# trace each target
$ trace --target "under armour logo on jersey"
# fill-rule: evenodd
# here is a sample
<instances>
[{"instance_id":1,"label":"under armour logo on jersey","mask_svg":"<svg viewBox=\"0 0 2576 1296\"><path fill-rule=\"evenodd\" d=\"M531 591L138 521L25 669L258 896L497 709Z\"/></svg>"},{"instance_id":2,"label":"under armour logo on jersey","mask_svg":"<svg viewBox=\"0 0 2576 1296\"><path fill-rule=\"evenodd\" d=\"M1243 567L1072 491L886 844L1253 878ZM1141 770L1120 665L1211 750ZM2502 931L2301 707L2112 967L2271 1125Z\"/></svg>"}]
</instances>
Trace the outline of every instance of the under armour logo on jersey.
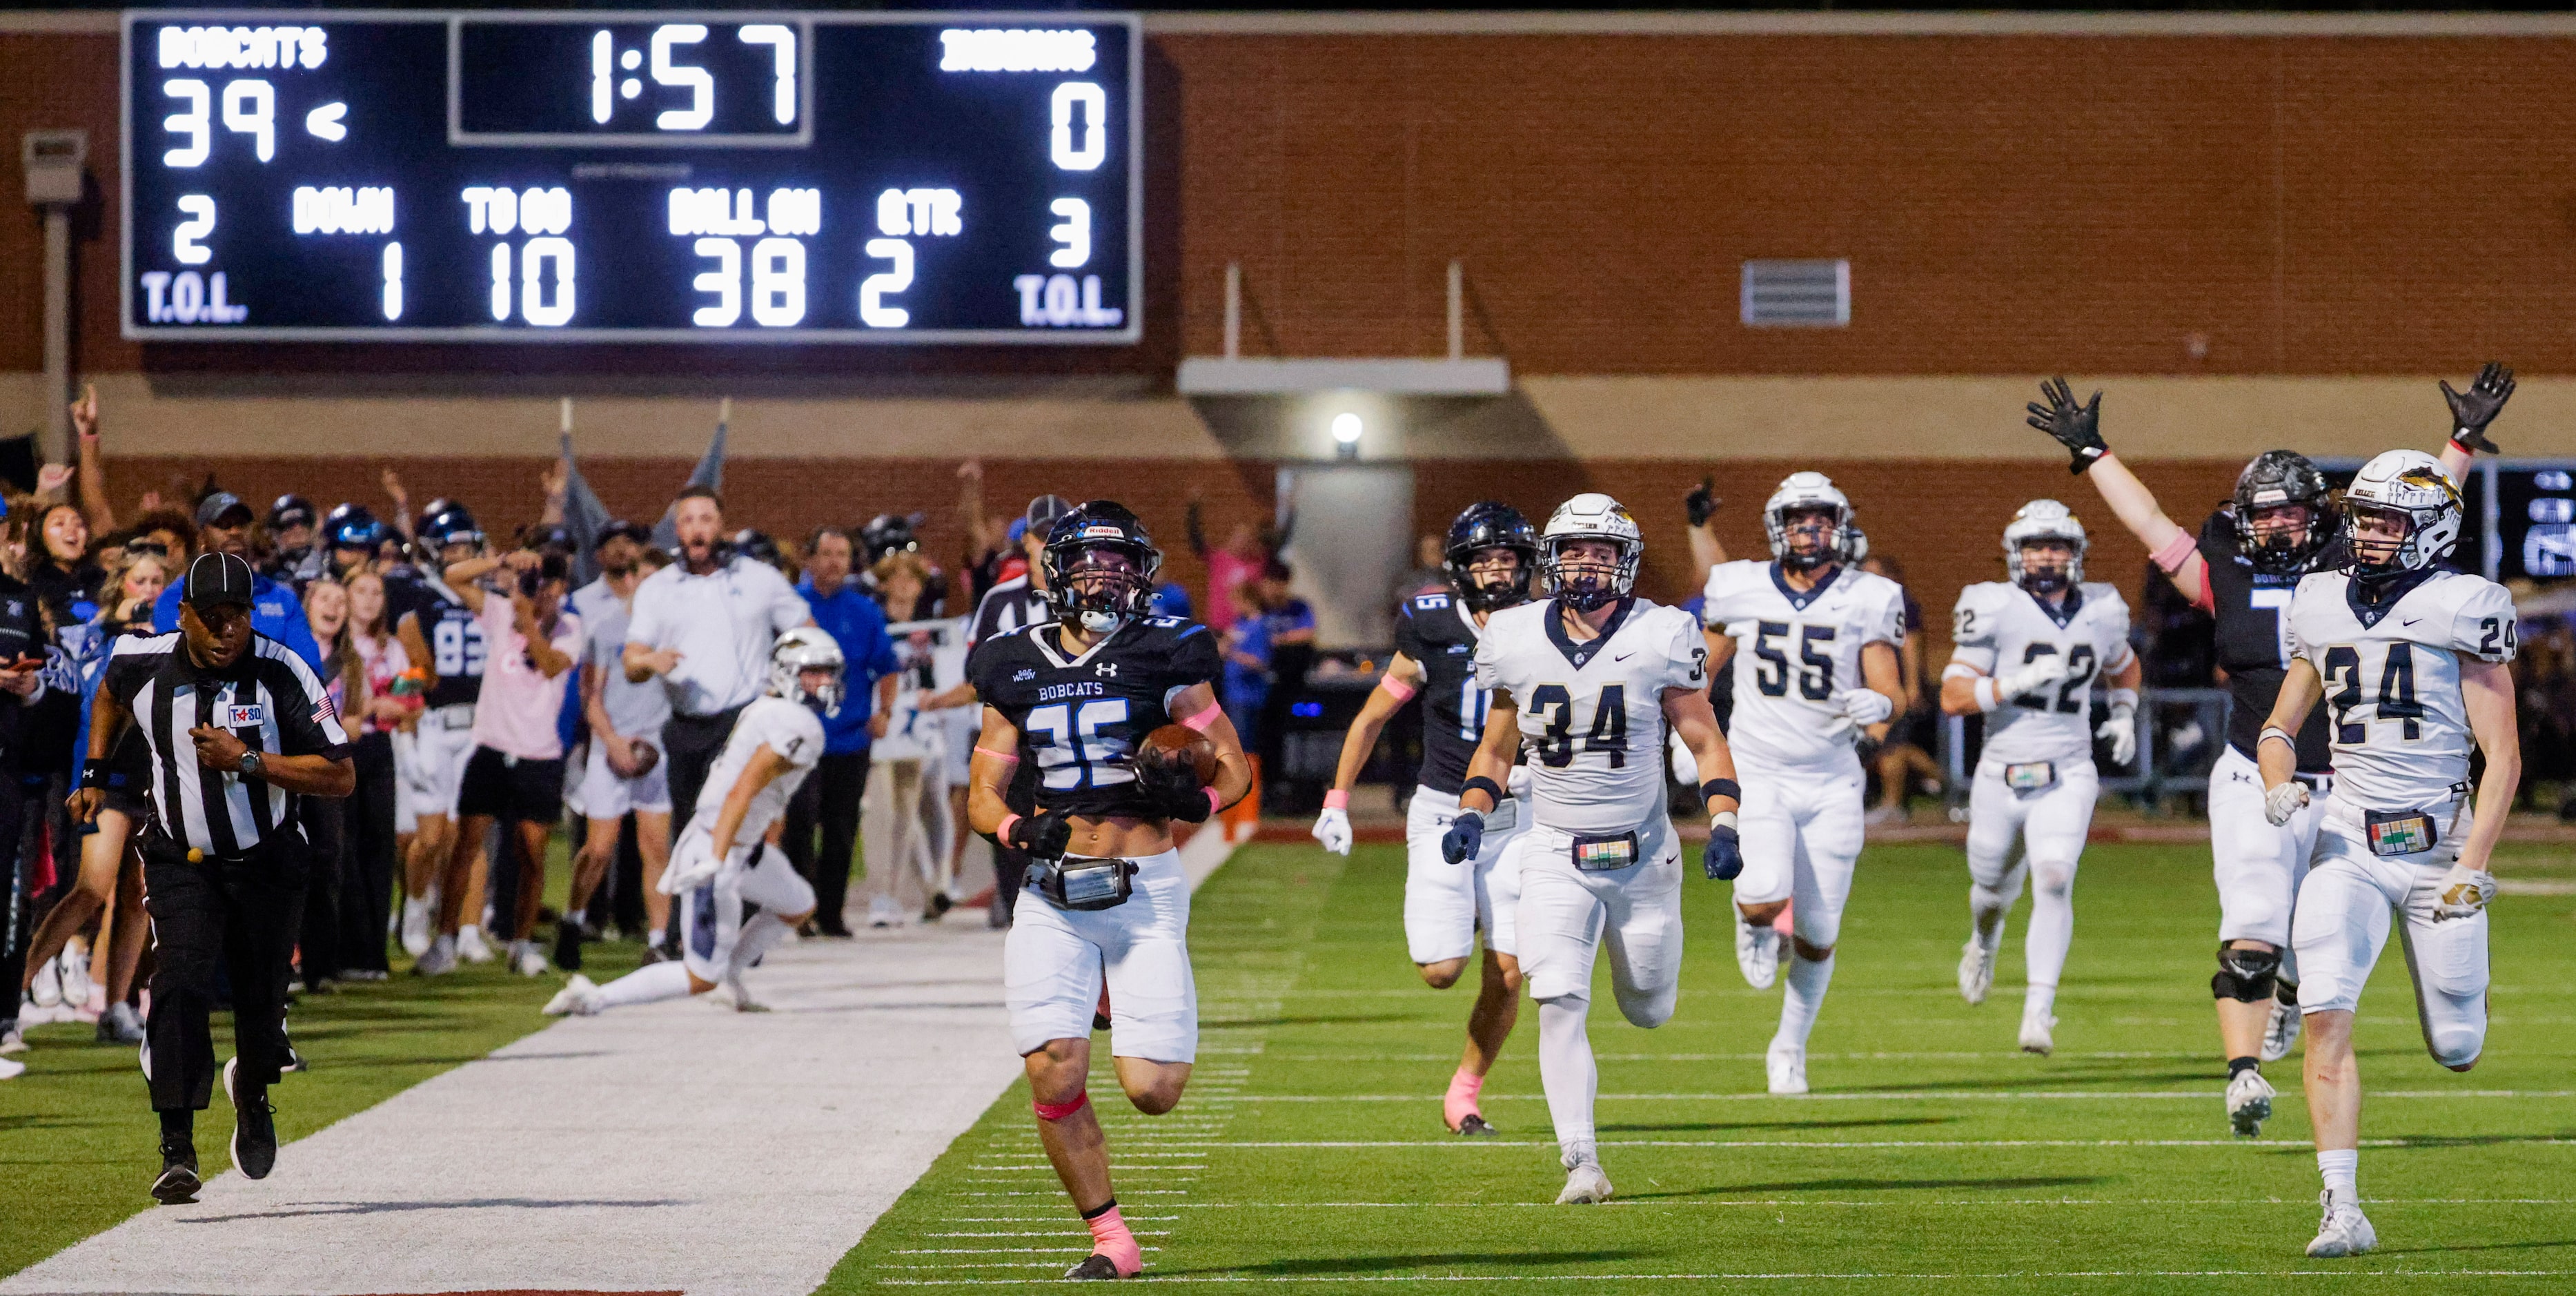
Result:
<instances>
[{"instance_id":1,"label":"under armour logo on jersey","mask_svg":"<svg viewBox=\"0 0 2576 1296\"><path fill-rule=\"evenodd\" d=\"M1464 654L1470 651L1469 645L1463 644L1452 644L1447 647L1446 651L1451 654Z\"/></svg>"},{"instance_id":2,"label":"under armour logo on jersey","mask_svg":"<svg viewBox=\"0 0 2576 1296\"><path fill-rule=\"evenodd\" d=\"M1104 677L1115 678L1118 672L1118 664L1114 662L1102 662L1095 665L1095 671L1098 676Z\"/></svg>"},{"instance_id":3,"label":"under armour logo on jersey","mask_svg":"<svg viewBox=\"0 0 2576 1296\"><path fill-rule=\"evenodd\" d=\"M1013 675L1014 682L1019 682L1033 680L1036 674L1034 668L1023 667L1016 670Z\"/></svg>"}]
</instances>

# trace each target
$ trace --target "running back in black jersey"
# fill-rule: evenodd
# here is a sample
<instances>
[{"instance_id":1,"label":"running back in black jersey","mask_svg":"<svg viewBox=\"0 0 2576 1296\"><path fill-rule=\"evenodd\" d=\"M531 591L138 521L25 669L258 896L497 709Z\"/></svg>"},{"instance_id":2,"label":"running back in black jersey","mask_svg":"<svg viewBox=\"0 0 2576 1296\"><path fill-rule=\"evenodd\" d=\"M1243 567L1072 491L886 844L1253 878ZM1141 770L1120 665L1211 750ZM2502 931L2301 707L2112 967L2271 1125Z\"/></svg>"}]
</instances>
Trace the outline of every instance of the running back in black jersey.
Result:
<instances>
[{"instance_id":1,"label":"running back in black jersey","mask_svg":"<svg viewBox=\"0 0 2576 1296\"><path fill-rule=\"evenodd\" d=\"M451 590L435 580L426 580L421 584L426 597L413 609L423 639L432 657L426 665L436 678L424 704L430 709L477 702L485 666L486 646L479 620Z\"/></svg>"},{"instance_id":2,"label":"running back in black jersey","mask_svg":"<svg viewBox=\"0 0 2576 1296\"><path fill-rule=\"evenodd\" d=\"M1222 663L1216 638L1205 626L1182 618L1152 617L1131 620L1081 655L1066 653L1056 624L1029 625L979 642L969 660L968 677L984 704L997 709L1020 730L1024 770L1036 770L1036 807L1073 816L1160 818L1159 810L1138 788L1131 754L1146 734L1173 720L1166 703L1180 689L1217 680Z\"/></svg>"},{"instance_id":3,"label":"running back in black jersey","mask_svg":"<svg viewBox=\"0 0 2576 1296\"><path fill-rule=\"evenodd\" d=\"M2290 598L2305 573L2345 567L2350 562L2340 537L2330 542L2297 573L2276 575L2259 571L2238 549L2232 514L2220 509L2206 521L2198 537L2197 548L2205 560L2214 616L2217 664L2225 670L2232 701L2228 727L2228 743L2250 759L2257 759L2257 746L2284 679L2290 652L2284 632ZM2325 707L2313 709L2297 735L2298 769L2310 773L2325 773L2331 763Z\"/></svg>"},{"instance_id":4,"label":"running back in black jersey","mask_svg":"<svg viewBox=\"0 0 2576 1296\"><path fill-rule=\"evenodd\" d=\"M1462 789L1470 759L1481 740L1492 695L1476 685L1474 674L1476 646L1481 634L1470 614L1451 592L1418 594L1401 605L1396 631L1396 650L1420 665L1425 675L1422 690L1424 750L1417 783L1426 789L1454 796Z\"/></svg>"}]
</instances>

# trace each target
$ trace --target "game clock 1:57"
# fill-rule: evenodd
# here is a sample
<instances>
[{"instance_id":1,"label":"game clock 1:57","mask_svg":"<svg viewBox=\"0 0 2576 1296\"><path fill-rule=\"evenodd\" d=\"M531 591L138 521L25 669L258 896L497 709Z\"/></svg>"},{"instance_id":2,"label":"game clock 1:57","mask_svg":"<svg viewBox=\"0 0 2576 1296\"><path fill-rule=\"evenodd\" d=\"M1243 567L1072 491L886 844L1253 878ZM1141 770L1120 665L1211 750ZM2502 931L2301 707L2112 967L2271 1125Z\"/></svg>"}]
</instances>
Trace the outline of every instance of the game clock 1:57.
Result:
<instances>
[{"instance_id":1,"label":"game clock 1:57","mask_svg":"<svg viewBox=\"0 0 2576 1296\"><path fill-rule=\"evenodd\" d=\"M1092 14L440 13L297 11L133 11L124 16L124 335L145 340L1133 343L1141 334L1140 34L1133 16Z\"/></svg>"}]
</instances>

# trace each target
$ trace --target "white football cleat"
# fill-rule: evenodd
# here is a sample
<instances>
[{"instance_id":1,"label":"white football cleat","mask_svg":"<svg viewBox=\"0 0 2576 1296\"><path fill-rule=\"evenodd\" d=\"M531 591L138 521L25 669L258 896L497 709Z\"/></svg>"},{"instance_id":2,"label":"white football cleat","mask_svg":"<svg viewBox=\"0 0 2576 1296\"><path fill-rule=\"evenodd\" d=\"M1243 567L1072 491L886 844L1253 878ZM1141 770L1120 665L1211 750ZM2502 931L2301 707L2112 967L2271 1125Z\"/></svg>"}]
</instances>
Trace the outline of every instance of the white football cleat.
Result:
<instances>
[{"instance_id":1,"label":"white football cleat","mask_svg":"<svg viewBox=\"0 0 2576 1296\"><path fill-rule=\"evenodd\" d=\"M1964 999L1970 1005L1982 1004L1991 989L1997 949L1987 945L1973 935L1965 945L1958 969L1958 984Z\"/></svg>"},{"instance_id":2,"label":"white football cleat","mask_svg":"<svg viewBox=\"0 0 2576 1296\"><path fill-rule=\"evenodd\" d=\"M50 1009L62 1003L63 993L58 960L48 960L38 965L31 979L27 993L32 1004L39 1008Z\"/></svg>"},{"instance_id":3,"label":"white football cleat","mask_svg":"<svg viewBox=\"0 0 2576 1296\"><path fill-rule=\"evenodd\" d=\"M541 1010L546 1016L577 1015L596 1015L602 1009L600 989L584 975L575 972Z\"/></svg>"},{"instance_id":4,"label":"white football cleat","mask_svg":"<svg viewBox=\"0 0 2576 1296\"><path fill-rule=\"evenodd\" d=\"M427 953L433 939L431 920L433 907L427 897L415 898L406 896L403 903L400 933L400 942L403 949L416 959Z\"/></svg>"},{"instance_id":5,"label":"white football cleat","mask_svg":"<svg viewBox=\"0 0 2576 1296\"><path fill-rule=\"evenodd\" d=\"M0 1058L0 1080L8 1080L23 1074L26 1069L26 1064L8 1058Z\"/></svg>"},{"instance_id":6,"label":"white football cleat","mask_svg":"<svg viewBox=\"0 0 2576 1296\"><path fill-rule=\"evenodd\" d=\"M89 957L87 953L66 947L59 955L60 983L63 1002L77 1009L87 1007L91 1000L94 986L89 974Z\"/></svg>"},{"instance_id":7,"label":"white football cleat","mask_svg":"<svg viewBox=\"0 0 2576 1296\"><path fill-rule=\"evenodd\" d=\"M2044 1057L2053 1054L2053 1028L2058 1019L2045 1011L2035 1012L2026 1011L2021 1024L2019 1042L2022 1051Z\"/></svg>"},{"instance_id":8,"label":"white football cleat","mask_svg":"<svg viewBox=\"0 0 2576 1296\"><path fill-rule=\"evenodd\" d=\"M2258 1071L2249 1068L2240 1072L2230 1081L2225 1093L2226 1107L2233 1132L2237 1137L2251 1139L2259 1136L2262 1124L2271 1114L2275 1091Z\"/></svg>"},{"instance_id":9,"label":"white football cleat","mask_svg":"<svg viewBox=\"0 0 2576 1296\"><path fill-rule=\"evenodd\" d=\"M530 977L542 976L549 970L549 966L536 941L532 940L513 941L510 948L510 966L520 975Z\"/></svg>"},{"instance_id":10,"label":"white football cleat","mask_svg":"<svg viewBox=\"0 0 2576 1296\"><path fill-rule=\"evenodd\" d=\"M869 926L882 929L899 926L903 920L903 912L899 904L889 895L879 895L871 899L869 910Z\"/></svg>"},{"instance_id":11,"label":"white football cleat","mask_svg":"<svg viewBox=\"0 0 2576 1296\"><path fill-rule=\"evenodd\" d=\"M2260 1060L2267 1063L2279 1061L2291 1052L2300 1037L2303 1025L2303 1014L2293 1005L2284 1005L2275 998L2259 1054Z\"/></svg>"},{"instance_id":12,"label":"white football cleat","mask_svg":"<svg viewBox=\"0 0 2576 1296\"><path fill-rule=\"evenodd\" d=\"M1592 1142L1577 1143L1574 1149L1563 1154L1561 1160L1568 1172L1566 1184L1555 1202L1560 1205L1596 1204L1610 1199L1613 1193L1612 1185L1599 1163Z\"/></svg>"},{"instance_id":13,"label":"white football cleat","mask_svg":"<svg viewBox=\"0 0 2576 1296\"><path fill-rule=\"evenodd\" d=\"M1736 924L1736 951L1741 971L1749 985L1758 990L1768 990L1775 982L1779 958L1780 935L1769 923L1757 924L1747 921L1738 912Z\"/></svg>"},{"instance_id":14,"label":"white football cleat","mask_svg":"<svg viewBox=\"0 0 2576 1296\"><path fill-rule=\"evenodd\" d=\"M2341 1258L2359 1255L2376 1249L2377 1241L2373 1227L2353 1200L2340 1200L2328 1190L2319 1194L2323 1215L2317 1235L2306 1248L2306 1255L2312 1258Z\"/></svg>"},{"instance_id":15,"label":"white football cleat","mask_svg":"<svg viewBox=\"0 0 2576 1296\"><path fill-rule=\"evenodd\" d=\"M455 940L455 956L465 961L478 964L494 962L496 956L484 940L481 929L476 926L468 925L461 928Z\"/></svg>"},{"instance_id":16,"label":"white football cleat","mask_svg":"<svg viewBox=\"0 0 2576 1296\"><path fill-rule=\"evenodd\" d=\"M1769 1094L1780 1096L1792 1096L1808 1094L1809 1088L1805 1071L1804 1047L1786 1046L1775 1042L1769 1049L1766 1061Z\"/></svg>"}]
</instances>

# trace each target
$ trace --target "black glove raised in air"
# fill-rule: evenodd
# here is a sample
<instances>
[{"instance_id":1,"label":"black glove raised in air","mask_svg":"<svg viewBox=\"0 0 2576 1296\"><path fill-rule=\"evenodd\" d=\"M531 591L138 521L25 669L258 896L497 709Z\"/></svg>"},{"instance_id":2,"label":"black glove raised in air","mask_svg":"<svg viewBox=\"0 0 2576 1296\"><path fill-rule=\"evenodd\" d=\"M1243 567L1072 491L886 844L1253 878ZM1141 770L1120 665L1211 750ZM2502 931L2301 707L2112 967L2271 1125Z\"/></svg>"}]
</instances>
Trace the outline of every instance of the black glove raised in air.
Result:
<instances>
[{"instance_id":1,"label":"black glove raised in air","mask_svg":"<svg viewBox=\"0 0 2576 1296\"><path fill-rule=\"evenodd\" d=\"M1689 526L1695 529L1704 526L1717 511L1722 502L1714 492L1713 476L1704 476L1701 482L1685 496L1685 504Z\"/></svg>"},{"instance_id":2,"label":"black glove raised in air","mask_svg":"<svg viewBox=\"0 0 2576 1296\"><path fill-rule=\"evenodd\" d=\"M1213 807L1195 769L1183 758L1146 748L1137 752L1134 764L1139 787L1153 802L1164 817L1192 823L1205 822Z\"/></svg>"},{"instance_id":3,"label":"black glove raised in air","mask_svg":"<svg viewBox=\"0 0 2576 1296\"><path fill-rule=\"evenodd\" d=\"M2512 370L2497 362L2488 362L2466 393L2454 391L2445 379L2440 385L2450 411L2454 427L2452 439L2465 449L2493 454L2501 453L2485 433L2485 429L2500 412L2516 388Z\"/></svg>"},{"instance_id":4,"label":"black glove raised in air","mask_svg":"<svg viewBox=\"0 0 2576 1296\"><path fill-rule=\"evenodd\" d=\"M1010 826L1005 844L1034 858L1048 860L1061 859L1069 845L1072 830L1069 818L1043 810L1021 818Z\"/></svg>"},{"instance_id":5,"label":"black glove raised in air","mask_svg":"<svg viewBox=\"0 0 2576 1296\"><path fill-rule=\"evenodd\" d=\"M2080 475L2109 450L2099 432L2098 423L2101 392L2097 390L2086 405L2077 406L2065 377L2042 382L2042 395L2047 404L2030 403L2028 423L2061 443L2071 453L2070 473Z\"/></svg>"}]
</instances>

